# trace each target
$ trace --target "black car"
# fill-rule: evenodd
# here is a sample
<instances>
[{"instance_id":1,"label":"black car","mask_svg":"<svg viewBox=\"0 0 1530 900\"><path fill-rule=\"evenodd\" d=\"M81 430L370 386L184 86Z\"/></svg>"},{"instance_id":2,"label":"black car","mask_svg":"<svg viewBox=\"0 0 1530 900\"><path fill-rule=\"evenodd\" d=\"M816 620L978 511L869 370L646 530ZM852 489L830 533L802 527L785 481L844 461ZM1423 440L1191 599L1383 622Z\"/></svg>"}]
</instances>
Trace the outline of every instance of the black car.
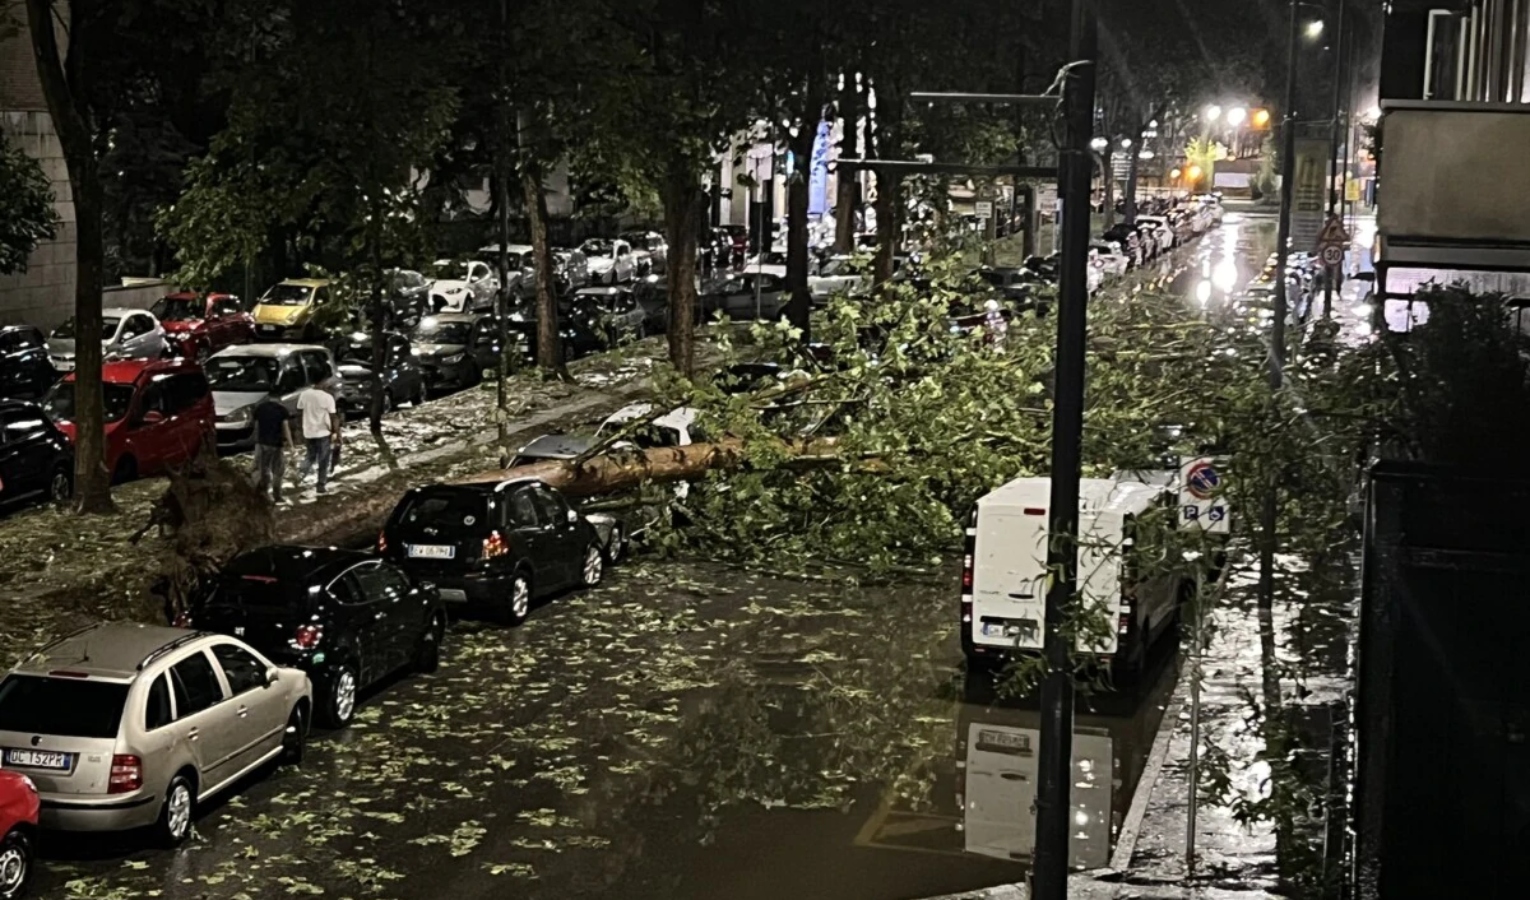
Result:
<instances>
[{"instance_id":1,"label":"black car","mask_svg":"<svg viewBox=\"0 0 1530 900\"><path fill-rule=\"evenodd\" d=\"M0 326L0 399L38 399L47 391L57 379L48 354L45 335L38 327L26 325Z\"/></svg>"},{"instance_id":2,"label":"black car","mask_svg":"<svg viewBox=\"0 0 1530 900\"><path fill-rule=\"evenodd\" d=\"M430 310L430 281L417 271L397 269L387 272L387 287L383 295L388 321L392 323L416 322Z\"/></svg>"},{"instance_id":3,"label":"black car","mask_svg":"<svg viewBox=\"0 0 1530 900\"><path fill-rule=\"evenodd\" d=\"M413 357L410 342L401 335L390 333L384 336L386 343L380 386L384 392L385 408L393 409L406 401L417 407L426 399L426 385L423 372ZM369 411L375 385L373 377L374 359L371 335L354 334L344 343L336 354L341 385L338 401L343 410Z\"/></svg>"},{"instance_id":4,"label":"black car","mask_svg":"<svg viewBox=\"0 0 1530 900\"><path fill-rule=\"evenodd\" d=\"M405 667L429 673L436 670L448 620L436 586L410 577L396 566L361 552L332 548L272 546L235 557L193 603L186 624L239 637L277 663L304 669L313 681L317 721L326 727L343 727L352 719L359 692Z\"/></svg>"},{"instance_id":5,"label":"black car","mask_svg":"<svg viewBox=\"0 0 1530 900\"><path fill-rule=\"evenodd\" d=\"M411 350L428 387L432 389L466 387L475 384L481 379L483 371L497 366L497 335L494 326L496 320L491 316L467 313L442 313L424 318L410 333Z\"/></svg>"},{"instance_id":6,"label":"black car","mask_svg":"<svg viewBox=\"0 0 1530 900\"><path fill-rule=\"evenodd\" d=\"M575 316L571 314L560 314L558 322L559 339L562 345L562 357L566 362L606 348L604 337L595 330L595 324L586 316ZM512 353L518 348L526 362L534 361L537 355L538 339L538 322L533 305L527 304L509 315L507 326L511 339Z\"/></svg>"},{"instance_id":7,"label":"black car","mask_svg":"<svg viewBox=\"0 0 1530 900\"><path fill-rule=\"evenodd\" d=\"M575 586L593 587L601 582L606 564L618 561L626 549L626 537L620 524L612 516L580 514L558 493L537 479L514 479L498 484L433 485L409 490L394 510L377 542L379 554L403 567L412 577L436 583L443 599L464 602L498 621L517 626L527 618L532 601Z\"/></svg>"},{"instance_id":8,"label":"black car","mask_svg":"<svg viewBox=\"0 0 1530 900\"><path fill-rule=\"evenodd\" d=\"M39 497L58 502L66 501L71 497L74 459L73 446L66 436L55 427L39 406L29 402L0 401L0 509L8 508L22 501Z\"/></svg>"},{"instance_id":9,"label":"black car","mask_svg":"<svg viewBox=\"0 0 1530 900\"><path fill-rule=\"evenodd\" d=\"M578 331L598 339L601 345L591 349L598 350L616 346L625 340L636 340L647 336L646 312L640 304L633 290L625 286L587 287L576 292L570 303L568 317Z\"/></svg>"}]
</instances>

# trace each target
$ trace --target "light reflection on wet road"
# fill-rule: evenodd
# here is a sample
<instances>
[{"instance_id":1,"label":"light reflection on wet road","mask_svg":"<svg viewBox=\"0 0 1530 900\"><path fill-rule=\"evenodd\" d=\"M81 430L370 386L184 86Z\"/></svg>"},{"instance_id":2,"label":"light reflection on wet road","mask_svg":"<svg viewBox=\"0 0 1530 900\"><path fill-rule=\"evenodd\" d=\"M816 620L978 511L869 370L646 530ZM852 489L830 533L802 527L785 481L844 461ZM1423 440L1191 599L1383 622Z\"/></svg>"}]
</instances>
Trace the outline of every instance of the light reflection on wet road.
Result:
<instances>
[{"instance_id":1,"label":"light reflection on wet road","mask_svg":"<svg viewBox=\"0 0 1530 900\"><path fill-rule=\"evenodd\" d=\"M439 675L401 680L370 700L350 730L317 736L303 767L256 780L206 810L189 847L170 853L127 842L49 835L36 896L52 898L220 898L304 896L416 898L467 897L775 900L781 897L896 900L1023 880L1029 851L1038 714L1032 701L996 701L985 684L962 679L953 612L956 580L878 588L792 582L715 567L641 561L621 568L598 590L556 599L515 631L468 623L454 630ZM1173 647L1163 644L1144 683L1080 703L1075 861L1080 867L1105 864L1179 670ZM1248 227L1229 213L1228 222L1184 253L1188 268L1161 272L1192 303L1207 282L1211 304L1242 286L1268 251L1260 238L1272 219Z\"/></svg>"}]
</instances>

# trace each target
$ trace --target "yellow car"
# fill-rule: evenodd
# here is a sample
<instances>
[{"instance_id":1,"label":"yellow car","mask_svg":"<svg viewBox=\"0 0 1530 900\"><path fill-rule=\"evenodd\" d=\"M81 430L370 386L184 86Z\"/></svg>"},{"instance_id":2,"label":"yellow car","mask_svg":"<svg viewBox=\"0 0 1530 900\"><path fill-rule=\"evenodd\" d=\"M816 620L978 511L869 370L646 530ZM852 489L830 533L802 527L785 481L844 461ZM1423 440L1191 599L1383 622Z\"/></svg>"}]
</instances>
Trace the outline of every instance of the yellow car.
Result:
<instances>
[{"instance_id":1,"label":"yellow car","mask_svg":"<svg viewBox=\"0 0 1530 900\"><path fill-rule=\"evenodd\" d=\"M322 279L289 279L272 286L257 302L253 312L257 341L274 341L311 340L317 338L317 328L314 323L315 313L333 301L333 290L330 281Z\"/></svg>"}]
</instances>

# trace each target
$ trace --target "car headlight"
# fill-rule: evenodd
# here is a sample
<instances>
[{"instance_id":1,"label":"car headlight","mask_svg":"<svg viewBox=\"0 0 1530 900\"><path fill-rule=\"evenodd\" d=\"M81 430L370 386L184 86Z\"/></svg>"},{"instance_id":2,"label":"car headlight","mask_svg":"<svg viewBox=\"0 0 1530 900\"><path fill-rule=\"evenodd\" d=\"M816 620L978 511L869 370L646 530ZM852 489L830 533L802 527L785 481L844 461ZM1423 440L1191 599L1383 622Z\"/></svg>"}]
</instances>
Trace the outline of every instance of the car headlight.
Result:
<instances>
[{"instance_id":1,"label":"car headlight","mask_svg":"<svg viewBox=\"0 0 1530 900\"><path fill-rule=\"evenodd\" d=\"M455 295L460 294L465 292L465 288L459 286L448 289L446 292L447 295Z\"/></svg>"},{"instance_id":2,"label":"car headlight","mask_svg":"<svg viewBox=\"0 0 1530 900\"><path fill-rule=\"evenodd\" d=\"M455 364L462 362L465 357L465 353L458 353L442 358L441 362L448 365Z\"/></svg>"},{"instance_id":3,"label":"car headlight","mask_svg":"<svg viewBox=\"0 0 1530 900\"><path fill-rule=\"evenodd\" d=\"M231 411L225 418L226 422L237 424L246 424L252 420L252 408L247 406Z\"/></svg>"}]
</instances>

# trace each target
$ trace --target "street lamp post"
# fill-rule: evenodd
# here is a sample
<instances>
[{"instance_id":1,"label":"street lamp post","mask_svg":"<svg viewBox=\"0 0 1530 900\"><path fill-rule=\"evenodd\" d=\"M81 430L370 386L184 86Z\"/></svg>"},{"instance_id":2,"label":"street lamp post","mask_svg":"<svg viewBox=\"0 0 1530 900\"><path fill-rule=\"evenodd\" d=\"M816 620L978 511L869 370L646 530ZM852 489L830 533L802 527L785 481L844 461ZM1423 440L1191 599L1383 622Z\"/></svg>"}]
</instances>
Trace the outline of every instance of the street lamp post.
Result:
<instances>
[{"instance_id":1,"label":"street lamp post","mask_svg":"<svg viewBox=\"0 0 1530 900\"><path fill-rule=\"evenodd\" d=\"M1340 199L1339 171L1340 121L1343 108L1341 104L1345 58L1345 0L1338 0L1337 25L1335 39L1335 59L1332 110L1333 114L1330 138L1329 192L1327 211L1327 219L1332 220L1337 213ZM1323 319L1331 319L1333 293L1336 271L1342 277L1342 266L1329 268L1325 274Z\"/></svg>"}]
</instances>

